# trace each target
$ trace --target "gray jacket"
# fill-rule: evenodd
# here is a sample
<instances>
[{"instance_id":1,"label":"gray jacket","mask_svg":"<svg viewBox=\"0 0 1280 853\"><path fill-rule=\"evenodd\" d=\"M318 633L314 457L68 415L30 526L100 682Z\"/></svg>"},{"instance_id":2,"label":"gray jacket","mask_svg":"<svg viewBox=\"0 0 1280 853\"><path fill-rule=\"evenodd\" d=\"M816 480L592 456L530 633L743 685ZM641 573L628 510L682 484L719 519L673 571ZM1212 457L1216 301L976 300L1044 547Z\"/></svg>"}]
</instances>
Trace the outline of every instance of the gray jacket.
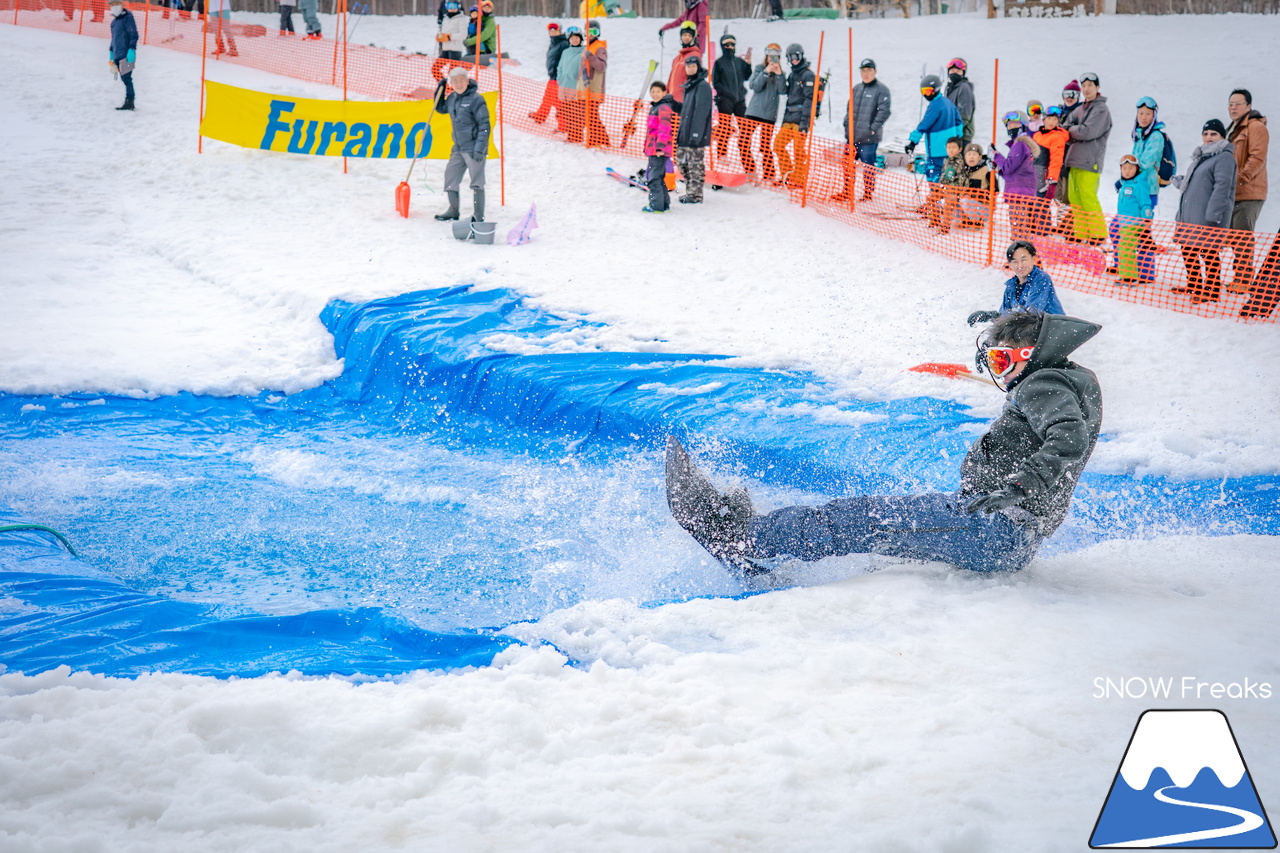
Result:
<instances>
[{"instance_id":1,"label":"gray jacket","mask_svg":"<svg viewBox=\"0 0 1280 853\"><path fill-rule=\"evenodd\" d=\"M961 466L961 496L987 494L1015 482L1028 494L1018 506L1036 519L1040 533L1050 536L1065 519L1076 484L1095 446L1102 422L1102 398L1096 374L1070 361L1067 356L1101 330L1099 325L1069 316L1045 315L1033 356L1007 397L1003 413L970 448Z\"/></svg>"},{"instance_id":2,"label":"gray jacket","mask_svg":"<svg viewBox=\"0 0 1280 853\"><path fill-rule=\"evenodd\" d=\"M854 127L855 145L877 144L882 141L883 128L891 114L891 98L889 89L877 79L868 84L859 83L854 88L853 97L855 113L854 118ZM848 143L849 114L847 108L843 124L845 139Z\"/></svg>"},{"instance_id":3,"label":"gray jacket","mask_svg":"<svg viewBox=\"0 0 1280 853\"><path fill-rule=\"evenodd\" d=\"M1194 225L1221 228L1229 227L1235 200L1236 180L1236 164L1233 144L1224 139L1209 145L1199 146L1193 153L1186 178L1175 177L1174 182L1183 190L1177 215L1178 226L1173 239L1178 243L1204 241L1204 232L1183 226Z\"/></svg>"},{"instance_id":4,"label":"gray jacket","mask_svg":"<svg viewBox=\"0 0 1280 853\"><path fill-rule=\"evenodd\" d=\"M1091 101L1084 102L1071 112L1062 125L1068 132L1070 137L1063 163L1063 167L1084 169L1099 174L1105 158L1107 141L1112 128L1112 118L1104 96L1099 95Z\"/></svg>"},{"instance_id":5,"label":"gray jacket","mask_svg":"<svg viewBox=\"0 0 1280 853\"><path fill-rule=\"evenodd\" d=\"M772 124L776 122L781 95L786 91L786 78L784 73L770 74L765 72L765 64L758 64L748 82L748 87L751 92L750 100L745 113L746 117Z\"/></svg>"},{"instance_id":6,"label":"gray jacket","mask_svg":"<svg viewBox=\"0 0 1280 853\"><path fill-rule=\"evenodd\" d=\"M487 105L481 96L475 80L469 80L466 90L460 95L446 88L447 96L437 102L436 111L450 115L454 147L462 153L480 159L487 159L490 131L490 123Z\"/></svg>"},{"instance_id":7,"label":"gray jacket","mask_svg":"<svg viewBox=\"0 0 1280 853\"><path fill-rule=\"evenodd\" d=\"M945 97L954 104L959 112L963 123L963 138L967 143L973 139L975 130L974 119L976 108L976 100L972 83L966 76L955 82L948 82L945 91Z\"/></svg>"}]
</instances>

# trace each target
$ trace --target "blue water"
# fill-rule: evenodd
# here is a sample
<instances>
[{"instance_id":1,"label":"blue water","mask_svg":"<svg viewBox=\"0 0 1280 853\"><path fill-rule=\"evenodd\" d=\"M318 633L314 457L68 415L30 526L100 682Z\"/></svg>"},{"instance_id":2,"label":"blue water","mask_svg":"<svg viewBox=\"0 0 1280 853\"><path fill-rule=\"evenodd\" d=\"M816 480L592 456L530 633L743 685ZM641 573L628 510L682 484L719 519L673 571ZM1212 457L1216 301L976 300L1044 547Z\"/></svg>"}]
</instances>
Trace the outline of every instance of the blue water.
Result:
<instances>
[{"instance_id":1,"label":"blue water","mask_svg":"<svg viewBox=\"0 0 1280 853\"><path fill-rule=\"evenodd\" d=\"M959 459L984 424L955 403L924 397L890 401L847 400L809 373L742 369L723 356L592 352L527 356L493 351L483 342L495 334L536 341L584 324L531 309L511 292L454 288L419 292L359 305L334 301L321 315L346 366L340 379L302 394L228 398L184 395L148 400L82 395L51 397L0 395L0 501L13 508L8 517L50 525L68 534L84 561L70 560L43 534L0 534L0 664L35 672L63 663L115 675L157 670L244 675L279 669L388 675L414 668L483 664L510 642L493 629L586 600L620 597L639 602L740 593L740 587L686 539L668 518L662 493L660 450L671 431L762 493L789 499L955 487ZM1276 532L1276 477L1188 483L1088 474L1081 484L1074 512L1049 549L1077 548L1100 539L1163 532ZM140 596L113 621L112 596ZM75 578L91 569L99 574L91 591ZM52 587L64 590L57 600L39 597Z\"/></svg>"}]
</instances>

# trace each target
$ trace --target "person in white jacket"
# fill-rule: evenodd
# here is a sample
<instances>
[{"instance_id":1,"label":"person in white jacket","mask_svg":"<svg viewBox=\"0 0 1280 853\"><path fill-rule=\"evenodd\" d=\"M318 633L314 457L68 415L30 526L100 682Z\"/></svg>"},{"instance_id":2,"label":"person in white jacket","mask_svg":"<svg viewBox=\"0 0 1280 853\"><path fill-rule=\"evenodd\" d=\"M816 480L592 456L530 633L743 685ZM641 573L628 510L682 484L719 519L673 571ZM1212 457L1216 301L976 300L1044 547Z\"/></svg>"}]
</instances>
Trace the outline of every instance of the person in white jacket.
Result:
<instances>
[{"instance_id":1,"label":"person in white jacket","mask_svg":"<svg viewBox=\"0 0 1280 853\"><path fill-rule=\"evenodd\" d=\"M461 61L465 50L464 40L466 39L469 21L468 17L461 14L461 6L458 0L448 0L445 5L446 12L441 24L441 31L437 36L437 40L440 46L440 57L448 60Z\"/></svg>"}]
</instances>

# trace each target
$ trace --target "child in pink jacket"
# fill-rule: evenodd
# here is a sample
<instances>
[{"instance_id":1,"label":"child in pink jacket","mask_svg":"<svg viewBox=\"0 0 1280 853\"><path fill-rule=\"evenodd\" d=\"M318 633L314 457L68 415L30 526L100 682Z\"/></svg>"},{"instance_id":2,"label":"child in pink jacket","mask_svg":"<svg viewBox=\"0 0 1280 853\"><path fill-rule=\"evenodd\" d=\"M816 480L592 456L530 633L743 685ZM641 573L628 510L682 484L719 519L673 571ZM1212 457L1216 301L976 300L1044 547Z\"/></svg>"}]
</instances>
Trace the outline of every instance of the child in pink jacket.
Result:
<instances>
[{"instance_id":1,"label":"child in pink jacket","mask_svg":"<svg viewBox=\"0 0 1280 853\"><path fill-rule=\"evenodd\" d=\"M660 81L654 81L650 89L652 105L648 116L644 152L649 158L645 177L650 201L641 211L649 213L665 213L669 208L669 194L666 177L671 165L674 138L673 121L675 114L674 99L667 91L666 85Z\"/></svg>"}]
</instances>

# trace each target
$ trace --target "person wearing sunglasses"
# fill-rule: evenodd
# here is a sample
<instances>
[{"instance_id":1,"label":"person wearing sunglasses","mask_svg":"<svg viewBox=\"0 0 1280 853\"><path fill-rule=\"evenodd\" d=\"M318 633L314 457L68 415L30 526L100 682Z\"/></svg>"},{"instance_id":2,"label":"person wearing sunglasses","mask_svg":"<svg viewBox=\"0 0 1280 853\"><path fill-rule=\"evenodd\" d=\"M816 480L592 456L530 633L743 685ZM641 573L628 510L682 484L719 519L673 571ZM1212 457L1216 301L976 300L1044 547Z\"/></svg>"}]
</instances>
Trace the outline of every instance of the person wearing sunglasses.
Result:
<instances>
[{"instance_id":1,"label":"person wearing sunglasses","mask_svg":"<svg viewBox=\"0 0 1280 853\"><path fill-rule=\"evenodd\" d=\"M910 155L921 140L925 142L925 178L932 183L938 182L947 156L947 141L956 137L963 137L964 129L961 114L949 99L941 96L941 82L937 75L925 75L920 84L920 92L929 105L916 129L911 132L906 150Z\"/></svg>"},{"instance_id":2,"label":"person wearing sunglasses","mask_svg":"<svg viewBox=\"0 0 1280 853\"><path fill-rule=\"evenodd\" d=\"M1186 272L1186 286L1173 288L1174 292L1188 293L1195 304L1219 301L1221 292L1221 252L1224 242L1224 229L1228 228L1234 204L1237 176L1233 145L1226 138L1226 128L1218 118L1206 122L1202 129L1202 144L1193 151L1185 176L1175 176L1171 182L1182 191L1173 240L1181 246Z\"/></svg>"},{"instance_id":3,"label":"person wearing sunglasses","mask_svg":"<svg viewBox=\"0 0 1280 853\"><path fill-rule=\"evenodd\" d=\"M954 104L961 117L963 128L962 137L966 145L974 139L974 116L976 109L976 100L972 83L967 77L967 64L964 59L957 57L949 61L947 67L948 81L945 92L946 98Z\"/></svg>"},{"instance_id":4,"label":"person wearing sunglasses","mask_svg":"<svg viewBox=\"0 0 1280 853\"><path fill-rule=\"evenodd\" d=\"M1067 236L1078 242L1099 245L1107 238L1107 230L1098 194L1101 170L1112 125L1112 120L1106 98L1100 94L1100 82L1097 74L1090 72L1080 76L1080 81L1083 103L1069 114L1062 125L1068 130L1070 141L1064 157L1064 164L1068 171L1067 197L1074 210L1073 233Z\"/></svg>"},{"instance_id":5,"label":"person wearing sunglasses","mask_svg":"<svg viewBox=\"0 0 1280 853\"><path fill-rule=\"evenodd\" d=\"M1031 310L1049 314L1065 314L1050 276L1038 263L1037 249L1030 241L1016 239L1006 250L1007 268L1015 274L1005 282L1003 298L1000 309L995 311L982 310L971 313L967 319L968 325L973 326L979 323L988 323L1009 312Z\"/></svg>"},{"instance_id":6,"label":"person wearing sunglasses","mask_svg":"<svg viewBox=\"0 0 1280 853\"><path fill-rule=\"evenodd\" d=\"M859 553L941 563L976 572L1013 572L1024 568L1065 519L1077 483L1097 442L1102 418L1101 390L1095 373L1069 360L1074 351L1097 334L1101 326L1078 318L1019 311L1002 316L979 336L977 360L1007 394L1003 412L973 444L961 464L958 491L902 495L866 495L838 499L821 506L788 506L764 515L755 515L749 493L740 488L725 493L718 490L674 436L668 438L665 466L667 502L676 521L704 548L732 571L747 577L766 574L786 560L816 561L827 557Z\"/></svg>"}]
</instances>

